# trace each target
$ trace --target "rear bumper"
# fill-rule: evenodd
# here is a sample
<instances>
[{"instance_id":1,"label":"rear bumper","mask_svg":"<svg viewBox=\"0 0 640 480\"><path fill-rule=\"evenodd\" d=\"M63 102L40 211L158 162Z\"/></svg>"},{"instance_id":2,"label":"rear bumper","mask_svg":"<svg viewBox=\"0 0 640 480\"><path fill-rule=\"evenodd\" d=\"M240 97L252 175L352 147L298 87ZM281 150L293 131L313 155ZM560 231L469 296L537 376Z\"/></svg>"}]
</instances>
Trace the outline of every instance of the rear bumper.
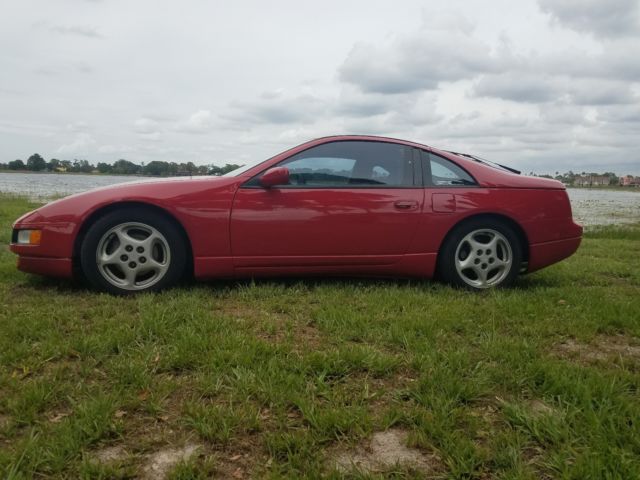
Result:
<instances>
[{"instance_id":1,"label":"rear bumper","mask_svg":"<svg viewBox=\"0 0 640 480\"><path fill-rule=\"evenodd\" d=\"M540 269L564 259L575 253L581 243L582 237L578 236L576 237L530 245L528 268L527 272L532 272Z\"/></svg>"},{"instance_id":2,"label":"rear bumper","mask_svg":"<svg viewBox=\"0 0 640 480\"><path fill-rule=\"evenodd\" d=\"M66 278L71 278L73 275L73 263L71 258L56 258L40 257L18 256L17 263L17 268L24 272L48 276Z\"/></svg>"}]
</instances>

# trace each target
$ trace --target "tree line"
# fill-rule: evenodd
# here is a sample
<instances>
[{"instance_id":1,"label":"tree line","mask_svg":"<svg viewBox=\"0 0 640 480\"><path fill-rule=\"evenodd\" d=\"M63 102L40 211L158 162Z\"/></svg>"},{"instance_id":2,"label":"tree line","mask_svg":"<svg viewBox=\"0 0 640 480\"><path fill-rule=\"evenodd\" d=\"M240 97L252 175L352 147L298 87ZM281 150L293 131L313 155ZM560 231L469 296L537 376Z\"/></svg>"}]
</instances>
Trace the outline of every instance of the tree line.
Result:
<instances>
[{"instance_id":1,"label":"tree line","mask_svg":"<svg viewBox=\"0 0 640 480\"><path fill-rule=\"evenodd\" d=\"M95 165L84 159L64 160L52 158L47 162L40 154L36 153L28 158L26 162L20 159L13 160L7 163L0 163L0 170L44 172L96 173L105 174L134 175L167 176L198 175L222 175L241 166L234 164L227 164L223 166L217 166L212 164L197 166L193 162L182 163L159 161L153 161L146 164L138 164L121 158L113 163L100 162Z\"/></svg>"},{"instance_id":2,"label":"tree line","mask_svg":"<svg viewBox=\"0 0 640 480\"><path fill-rule=\"evenodd\" d=\"M609 185L619 185L619 177L616 173L612 172L597 173L593 172L586 172L576 173L570 170L569 172L561 173L556 170L555 175L546 174L538 175L530 171L530 176L535 176L554 179L558 180L568 185L573 185L579 178L588 176L593 177L607 177Z\"/></svg>"}]
</instances>

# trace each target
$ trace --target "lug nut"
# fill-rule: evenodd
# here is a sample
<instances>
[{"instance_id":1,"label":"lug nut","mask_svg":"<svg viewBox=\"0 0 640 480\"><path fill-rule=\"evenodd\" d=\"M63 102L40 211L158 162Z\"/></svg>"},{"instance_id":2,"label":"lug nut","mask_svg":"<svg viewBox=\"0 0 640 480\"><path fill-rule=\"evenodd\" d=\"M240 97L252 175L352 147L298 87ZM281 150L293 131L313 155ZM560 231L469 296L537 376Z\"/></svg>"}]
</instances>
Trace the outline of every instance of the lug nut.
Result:
<instances>
[{"instance_id":1,"label":"lug nut","mask_svg":"<svg viewBox=\"0 0 640 480\"><path fill-rule=\"evenodd\" d=\"M141 263L145 263L146 262L146 258L143 256L139 258L139 262Z\"/></svg>"},{"instance_id":2,"label":"lug nut","mask_svg":"<svg viewBox=\"0 0 640 480\"><path fill-rule=\"evenodd\" d=\"M128 261L128 256L123 254L123 255L120 256L121 261L125 262Z\"/></svg>"},{"instance_id":3,"label":"lug nut","mask_svg":"<svg viewBox=\"0 0 640 480\"><path fill-rule=\"evenodd\" d=\"M136 249L136 250L138 253L142 253L144 252L144 248L142 246L138 246Z\"/></svg>"},{"instance_id":4,"label":"lug nut","mask_svg":"<svg viewBox=\"0 0 640 480\"><path fill-rule=\"evenodd\" d=\"M125 249L127 252L131 252L133 249L134 248L130 245L127 245L125 248Z\"/></svg>"},{"instance_id":5,"label":"lug nut","mask_svg":"<svg viewBox=\"0 0 640 480\"><path fill-rule=\"evenodd\" d=\"M132 267L132 269L136 267L137 265L136 263L132 261L133 262L131 262L128 264L131 269Z\"/></svg>"}]
</instances>

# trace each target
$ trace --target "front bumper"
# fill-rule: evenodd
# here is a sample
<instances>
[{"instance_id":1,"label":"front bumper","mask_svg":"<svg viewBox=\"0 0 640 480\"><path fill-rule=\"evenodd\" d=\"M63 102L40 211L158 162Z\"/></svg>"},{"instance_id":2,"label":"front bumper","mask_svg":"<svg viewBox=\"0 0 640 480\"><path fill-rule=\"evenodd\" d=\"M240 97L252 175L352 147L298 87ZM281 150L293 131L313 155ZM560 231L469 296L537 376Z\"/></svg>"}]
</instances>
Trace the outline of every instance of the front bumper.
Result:
<instances>
[{"instance_id":1,"label":"front bumper","mask_svg":"<svg viewBox=\"0 0 640 480\"><path fill-rule=\"evenodd\" d=\"M24 272L54 277L69 278L73 277L73 263L71 258L57 258L39 257L19 256L17 260L17 268Z\"/></svg>"},{"instance_id":2,"label":"front bumper","mask_svg":"<svg viewBox=\"0 0 640 480\"><path fill-rule=\"evenodd\" d=\"M26 215L14 223L14 230L12 234L12 241L9 247L12 252L18 255L17 268L25 272L49 276L70 278L73 274L73 247L76 224L72 222L25 222ZM40 245L17 244L17 230L23 229L37 229L42 231Z\"/></svg>"}]
</instances>

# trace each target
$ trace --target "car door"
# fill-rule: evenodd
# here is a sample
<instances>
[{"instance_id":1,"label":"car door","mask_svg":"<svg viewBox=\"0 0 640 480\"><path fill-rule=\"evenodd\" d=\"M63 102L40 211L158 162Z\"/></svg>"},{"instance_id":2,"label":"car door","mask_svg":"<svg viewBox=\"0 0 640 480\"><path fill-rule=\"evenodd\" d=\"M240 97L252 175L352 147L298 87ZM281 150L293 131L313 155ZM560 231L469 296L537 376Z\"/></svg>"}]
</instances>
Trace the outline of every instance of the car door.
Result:
<instances>
[{"instance_id":1,"label":"car door","mask_svg":"<svg viewBox=\"0 0 640 480\"><path fill-rule=\"evenodd\" d=\"M364 265L389 264L398 260L408 250L420 217L424 195L420 177L419 154L412 148L401 144L373 141L335 141L316 146L285 159L276 166L287 167L290 173L289 184L266 189L260 186L258 175L240 187L236 194L231 215L230 236L232 253L236 267L261 266Z\"/></svg>"}]
</instances>

